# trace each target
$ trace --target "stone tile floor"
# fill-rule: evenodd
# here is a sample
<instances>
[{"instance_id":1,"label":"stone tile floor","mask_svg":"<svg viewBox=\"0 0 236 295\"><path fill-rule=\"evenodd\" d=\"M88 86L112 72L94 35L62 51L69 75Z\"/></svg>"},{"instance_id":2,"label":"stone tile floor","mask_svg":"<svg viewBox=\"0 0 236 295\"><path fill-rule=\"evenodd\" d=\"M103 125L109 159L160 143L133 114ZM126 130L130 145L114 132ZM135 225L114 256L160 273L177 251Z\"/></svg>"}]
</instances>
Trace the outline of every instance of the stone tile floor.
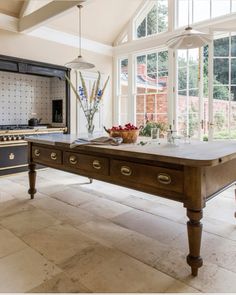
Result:
<instances>
[{"instance_id":1,"label":"stone tile floor","mask_svg":"<svg viewBox=\"0 0 236 295\"><path fill-rule=\"evenodd\" d=\"M97 181L89 184L86 178L50 169L38 170L37 186L38 192L34 200L30 200L27 194L28 185L27 172L0 178L0 292L178 292L182 293L193 292L236 292L236 220L234 216L236 205L234 198L234 186L214 199L208 202L204 212L203 224L202 255L204 259L204 266L200 269L198 278L190 277L190 269L186 263L186 256L188 252L185 210L181 204L147 194Z\"/></svg>"}]
</instances>

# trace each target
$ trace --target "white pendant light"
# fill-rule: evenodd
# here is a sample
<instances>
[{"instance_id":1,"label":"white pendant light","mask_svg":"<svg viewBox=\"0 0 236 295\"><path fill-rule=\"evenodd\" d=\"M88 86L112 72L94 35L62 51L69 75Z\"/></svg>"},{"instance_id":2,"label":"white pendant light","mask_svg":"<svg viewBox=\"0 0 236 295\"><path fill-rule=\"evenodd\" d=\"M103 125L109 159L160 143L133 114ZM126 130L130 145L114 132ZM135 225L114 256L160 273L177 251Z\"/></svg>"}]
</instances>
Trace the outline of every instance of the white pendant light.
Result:
<instances>
[{"instance_id":1,"label":"white pendant light","mask_svg":"<svg viewBox=\"0 0 236 295\"><path fill-rule=\"evenodd\" d=\"M166 44L169 48L174 49L187 49L198 48L203 46L211 42L212 40L211 36L208 34L194 30L190 27L187 27L184 32L168 40Z\"/></svg>"},{"instance_id":2,"label":"white pendant light","mask_svg":"<svg viewBox=\"0 0 236 295\"><path fill-rule=\"evenodd\" d=\"M213 40L212 39L211 35L195 30L194 30L189 26L190 10L190 4L188 0L188 25L182 33L178 35L173 37L166 42L167 46L172 49L187 49L198 48L203 46L211 42Z\"/></svg>"},{"instance_id":3,"label":"white pendant light","mask_svg":"<svg viewBox=\"0 0 236 295\"><path fill-rule=\"evenodd\" d=\"M90 69L95 67L95 65L84 60L82 57L81 50L82 52L81 45L81 41L82 37L81 35L82 27L81 23L82 23L81 13L82 5L78 5L77 7L79 8L79 56L75 58L75 59L70 62L69 62L64 66L68 66L66 67L77 70L81 70Z\"/></svg>"}]
</instances>

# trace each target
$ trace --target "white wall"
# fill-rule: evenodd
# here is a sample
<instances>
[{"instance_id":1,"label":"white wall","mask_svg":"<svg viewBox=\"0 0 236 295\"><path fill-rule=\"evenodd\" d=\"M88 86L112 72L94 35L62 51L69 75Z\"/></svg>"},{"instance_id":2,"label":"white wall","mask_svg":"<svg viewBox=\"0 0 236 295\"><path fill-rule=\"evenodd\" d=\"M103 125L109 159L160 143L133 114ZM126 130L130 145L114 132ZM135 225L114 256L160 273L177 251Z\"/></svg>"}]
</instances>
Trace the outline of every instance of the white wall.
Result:
<instances>
[{"instance_id":1,"label":"white wall","mask_svg":"<svg viewBox=\"0 0 236 295\"><path fill-rule=\"evenodd\" d=\"M28 59L55 64L62 65L75 58L78 53L78 49L68 46L22 34L0 30L0 54L5 55ZM104 125L111 126L113 117L112 108L113 101L112 96L112 57L94 53L89 51L83 50L83 57L90 62L96 65L95 71L98 70L106 76L110 75L111 78L104 97L104 113L103 115ZM71 92L71 132L74 133L76 129L76 101L75 96ZM72 70L71 75L72 82L75 84L75 74Z\"/></svg>"}]
</instances>

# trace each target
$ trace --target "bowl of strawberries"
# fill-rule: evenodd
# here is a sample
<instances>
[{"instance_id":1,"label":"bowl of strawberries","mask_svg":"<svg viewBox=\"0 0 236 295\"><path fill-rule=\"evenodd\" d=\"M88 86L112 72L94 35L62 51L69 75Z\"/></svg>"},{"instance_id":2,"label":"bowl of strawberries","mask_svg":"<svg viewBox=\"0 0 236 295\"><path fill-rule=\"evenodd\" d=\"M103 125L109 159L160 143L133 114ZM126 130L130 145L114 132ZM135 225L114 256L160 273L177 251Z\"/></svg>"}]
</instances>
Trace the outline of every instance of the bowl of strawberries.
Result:
<instances>
[{"instance_id":1,"label":"bowl of strawberries","mask_svg":"<svg viewBox=\"0 0 236 295\"><path fill-rule=\"evenodd\" d=\"M130 123L128 123L123 126L119 125L120 126L112 126L112 128L108 129L105 128L106 132L108 132L111 137L120 137L123 139L123 143L135 143L137 140L139 133L139 128Z\"/></svg>"}]
</instances>

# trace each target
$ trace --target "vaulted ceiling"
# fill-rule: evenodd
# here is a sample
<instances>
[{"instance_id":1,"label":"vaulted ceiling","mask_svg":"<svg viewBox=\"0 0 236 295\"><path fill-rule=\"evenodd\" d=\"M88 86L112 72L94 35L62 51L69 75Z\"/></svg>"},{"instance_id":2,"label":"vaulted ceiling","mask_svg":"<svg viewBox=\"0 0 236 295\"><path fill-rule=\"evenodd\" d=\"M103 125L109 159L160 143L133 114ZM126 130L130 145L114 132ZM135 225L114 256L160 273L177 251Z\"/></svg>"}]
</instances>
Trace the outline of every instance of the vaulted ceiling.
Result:
<instances>
[{"instance_id":1,"label":"vaulted ceiling","mask_svg":"<svg viewBox=\"0 0 236 295\"><path fill-rule=\"evenodd\" d=\"M82 16L83 24L82 31L83 37L103 43L111 45L120 32L130 19L133 15L142 2L144 0L94 0L84 4L82 11ZM69 33L78 34L78 9L75 7L72 11L56 19L48 24L49 27L63 31Z\"/></svg>"},{"instance_id":2,"label":"vaulted ceiling","mask_svg":"<svg viewBox=\"0 0 236 295\"><path fill-rule=\"evenodd\" d=\"M56 30L73 34L78 34L78 9L75 4L81 1L63 0L0 0L0 13L20 18L19 25L20 31L28 30L31 25L31 30L40 26L46 26ZM82 19L82 29L83 37L106 44L111 45L144 0L80 0L83 2ZM53 11L47 15L46 11ZM74 7L70 3L74 2ZM62 2L67 3L63 6ZM20 19L24 17L26 18L24 20ZM42 22L40 19L41 16Z\"/></svg>"}]
</instances>

